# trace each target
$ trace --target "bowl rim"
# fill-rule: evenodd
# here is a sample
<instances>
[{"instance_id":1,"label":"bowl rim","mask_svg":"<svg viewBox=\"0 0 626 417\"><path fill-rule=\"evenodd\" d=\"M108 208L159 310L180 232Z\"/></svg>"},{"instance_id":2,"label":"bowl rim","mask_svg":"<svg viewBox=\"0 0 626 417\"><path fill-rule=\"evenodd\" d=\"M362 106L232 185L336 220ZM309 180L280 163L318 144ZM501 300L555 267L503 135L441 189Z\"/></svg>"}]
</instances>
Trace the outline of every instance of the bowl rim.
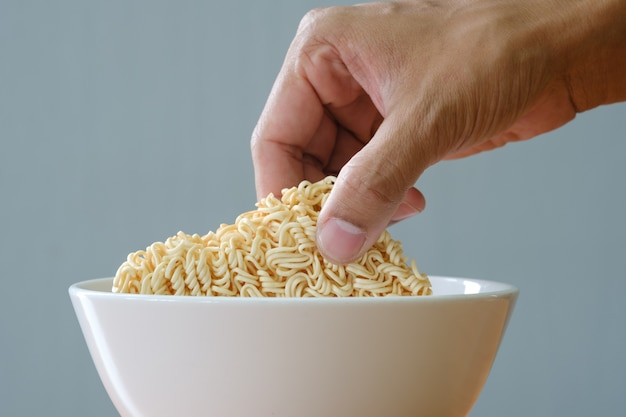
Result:
<instances>
[{"instance_id":1,"label":"bowl rim","mask_svg":"<svg viewBox=\"0 0 626 417\"><path fill-rule=\"evenodd\" d=\"M419 303L440 302L446 300L470 300L504 298L516 297L519 293L519 288L512 284L498 281L472 278L440 276L429 276L434 287L439 283L447 281L462 282L467 292L459 293L434 294L426 296L398 296L376 297L249 297L168 295L116 293L104 289L112 287L113 277L98 278L80 281L71 285L68 290L71 297L107 298L119 300L134 300L175 303L243 303L247 304L266 303L286 304L299 303L352 303L356 304L365 303ZM487 289L477 293L477 288L486 288Z\"/></svg>"}]
</instances>

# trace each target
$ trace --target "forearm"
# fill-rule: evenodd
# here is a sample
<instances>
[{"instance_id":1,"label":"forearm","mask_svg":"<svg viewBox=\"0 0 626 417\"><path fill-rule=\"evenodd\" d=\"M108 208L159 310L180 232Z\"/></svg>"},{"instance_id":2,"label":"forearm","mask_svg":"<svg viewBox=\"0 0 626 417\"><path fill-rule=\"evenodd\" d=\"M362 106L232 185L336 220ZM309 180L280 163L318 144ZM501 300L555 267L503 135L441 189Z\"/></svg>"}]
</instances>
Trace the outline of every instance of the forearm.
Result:
<instances>
[{"instance_id":1,"label":"forearm","mask_svg":"<svg viewBox=\"0 0 626 417\"><path fill-rule=\"evenodd\" d=\"M568 0L561 3L565 10L563 24L555 29L563 32L554 35L557 40L554 46L570 52L563 53L566 59L565 80L569 88L571 100L577 111L581 112L605 104L626 101L626 0Z\"/></svg>"},{"instance_id":2,"label":"forearm","mask_svg":"<svg viewBox=\"0 0 626 417\"><path fill-rule=\"evenodd\" d=\"M558 82L567 86L572 104L578 113L605 104L626 101L626 0L473 0L468 2L451 0L463 9L471 11L467 14L474 22L482 20L482 26L492 25L495 29L493 34L501 37L494 42L506 49L521 51L519 66L526 66L525 57L528 62L545 60L546 71L556 76Z\"/></svg>"}]
</instances>

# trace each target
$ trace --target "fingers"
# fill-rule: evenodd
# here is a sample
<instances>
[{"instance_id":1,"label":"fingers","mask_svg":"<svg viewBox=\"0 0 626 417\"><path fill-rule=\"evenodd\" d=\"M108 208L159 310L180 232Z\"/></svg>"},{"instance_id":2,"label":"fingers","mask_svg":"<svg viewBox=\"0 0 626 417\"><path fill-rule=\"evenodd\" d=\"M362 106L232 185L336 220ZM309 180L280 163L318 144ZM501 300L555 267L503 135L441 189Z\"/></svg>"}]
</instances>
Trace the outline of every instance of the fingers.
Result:
<instances>
[{"instance_id":1,"label":"fingers","mask_svg":"<svg viewBox=\"0 0 626 417\"><path fill-rule=\"evenodd\" d=\"M335 38L345 30L345 23L337 22L337 8L311 12L305 16L293 41L252 137L251 146L255 175L257 197L262 198L271 193L278 195L283 188L293 186L305 179L312 181L318 180L328 172L338 172L341 161L345 162L351 155L346 154L344 139L348 137L358 142L349 146L354 153L367 142L382 120L380 112L344 62L344 58L328 39Z\"/></svg>"},{"instance_id":2,"label":"fingers","mask_svg":"<svg viewBox=\"0 0 626 417\"><path fill-rule=\"evenodd\" d=\"M400 221L413 216L423 211L425 207L425 199L422 193L417 189L411 186L407 191L401 203L396 210L391 219L390 224L394 224Z\"/></svg>"},{"instance_id":3,"label":"fingers","mask_svg":"<svg viewBox=\"0 0 626 417\"><path fill-rule=\"evenodd\" d=\"M303 159L303 150L319 128L323 117L323 109L315 92L307 81L296 74L287 67L278 76L265 107L253 132L251 143L251 150L255 174L256 189L258 198L262 198L271 193L278 195L283 188L296 184L302 179L304 174Z\"/></svg>"},{"instance_id":4,"label":"fingers","mask_svg":"<svg viewBox=\"0 0 626 417\"><path fill-rule=\"evenodd\" d=\"M423 195L412 187L418 177L428 165L428 160L421 156L429 153L420 151L419 147L429 142L412 140L414 132L405 123L391 116L383 122L374 138L344 166L339 175L331 193L318 218L317 244L322 254L331 261L340 264L346 264L359 258L374 243L389 224L415 214L423 210L425 204Z\"/></svg>"}]
</instances>

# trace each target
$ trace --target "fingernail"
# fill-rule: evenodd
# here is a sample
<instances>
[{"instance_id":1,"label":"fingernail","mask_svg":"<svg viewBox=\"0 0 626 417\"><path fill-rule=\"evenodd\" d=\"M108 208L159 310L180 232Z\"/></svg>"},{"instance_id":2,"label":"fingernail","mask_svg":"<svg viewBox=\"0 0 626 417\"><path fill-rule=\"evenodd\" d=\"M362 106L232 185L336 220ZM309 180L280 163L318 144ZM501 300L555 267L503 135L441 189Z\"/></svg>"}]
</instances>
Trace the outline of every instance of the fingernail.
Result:
<instances>
[{"instance_id":1,"label":"fingernail","mask_svg":"<svg viewBox=\"0 0 626 417\"><path fill-rule=\"evenodd\" d=\"M402 202L392 217L392 221L396 222L413 216L420 213L419 209L412 206L405 202Z\"/></svg>"},{"instance_id":2,"label":"fingernail","mask_svg":"<svg viewBox=\"0 0 626 417\"><path fill-rule=\"evenodd\" d=\"M340 219L332 218L320 225L318 231L317 240L318 245L323 253L334 263L343 264L353 261L358 255L364 244L366 239L366 234L364 230L350 223Z\"/></svg>"}]
</instances>

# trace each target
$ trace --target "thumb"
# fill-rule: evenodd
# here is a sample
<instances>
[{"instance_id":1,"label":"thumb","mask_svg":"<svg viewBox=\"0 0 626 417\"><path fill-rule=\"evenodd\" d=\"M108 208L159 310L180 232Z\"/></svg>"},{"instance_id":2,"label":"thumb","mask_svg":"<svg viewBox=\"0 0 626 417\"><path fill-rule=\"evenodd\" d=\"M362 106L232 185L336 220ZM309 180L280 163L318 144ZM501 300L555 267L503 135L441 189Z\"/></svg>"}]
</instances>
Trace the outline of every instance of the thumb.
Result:
<instances>
[{"instance_id":1,"label":"thumb","mask_svg":"<svg viewBox=\"0 0 626 417\"><path fill-rule=\"evenodd\" d=\"M341 169L334 186L318 217L317 244L320 251L325 258L336 264L346 264L359 258L373 245L388 225L423 210L425 202L421 193L412 187L419 176L428 165L427 153L419 150L419 143L413 140L415 133L406 128L400 129L388 117L379 128L372 140Z\"/></svg>"}]
</instances>

